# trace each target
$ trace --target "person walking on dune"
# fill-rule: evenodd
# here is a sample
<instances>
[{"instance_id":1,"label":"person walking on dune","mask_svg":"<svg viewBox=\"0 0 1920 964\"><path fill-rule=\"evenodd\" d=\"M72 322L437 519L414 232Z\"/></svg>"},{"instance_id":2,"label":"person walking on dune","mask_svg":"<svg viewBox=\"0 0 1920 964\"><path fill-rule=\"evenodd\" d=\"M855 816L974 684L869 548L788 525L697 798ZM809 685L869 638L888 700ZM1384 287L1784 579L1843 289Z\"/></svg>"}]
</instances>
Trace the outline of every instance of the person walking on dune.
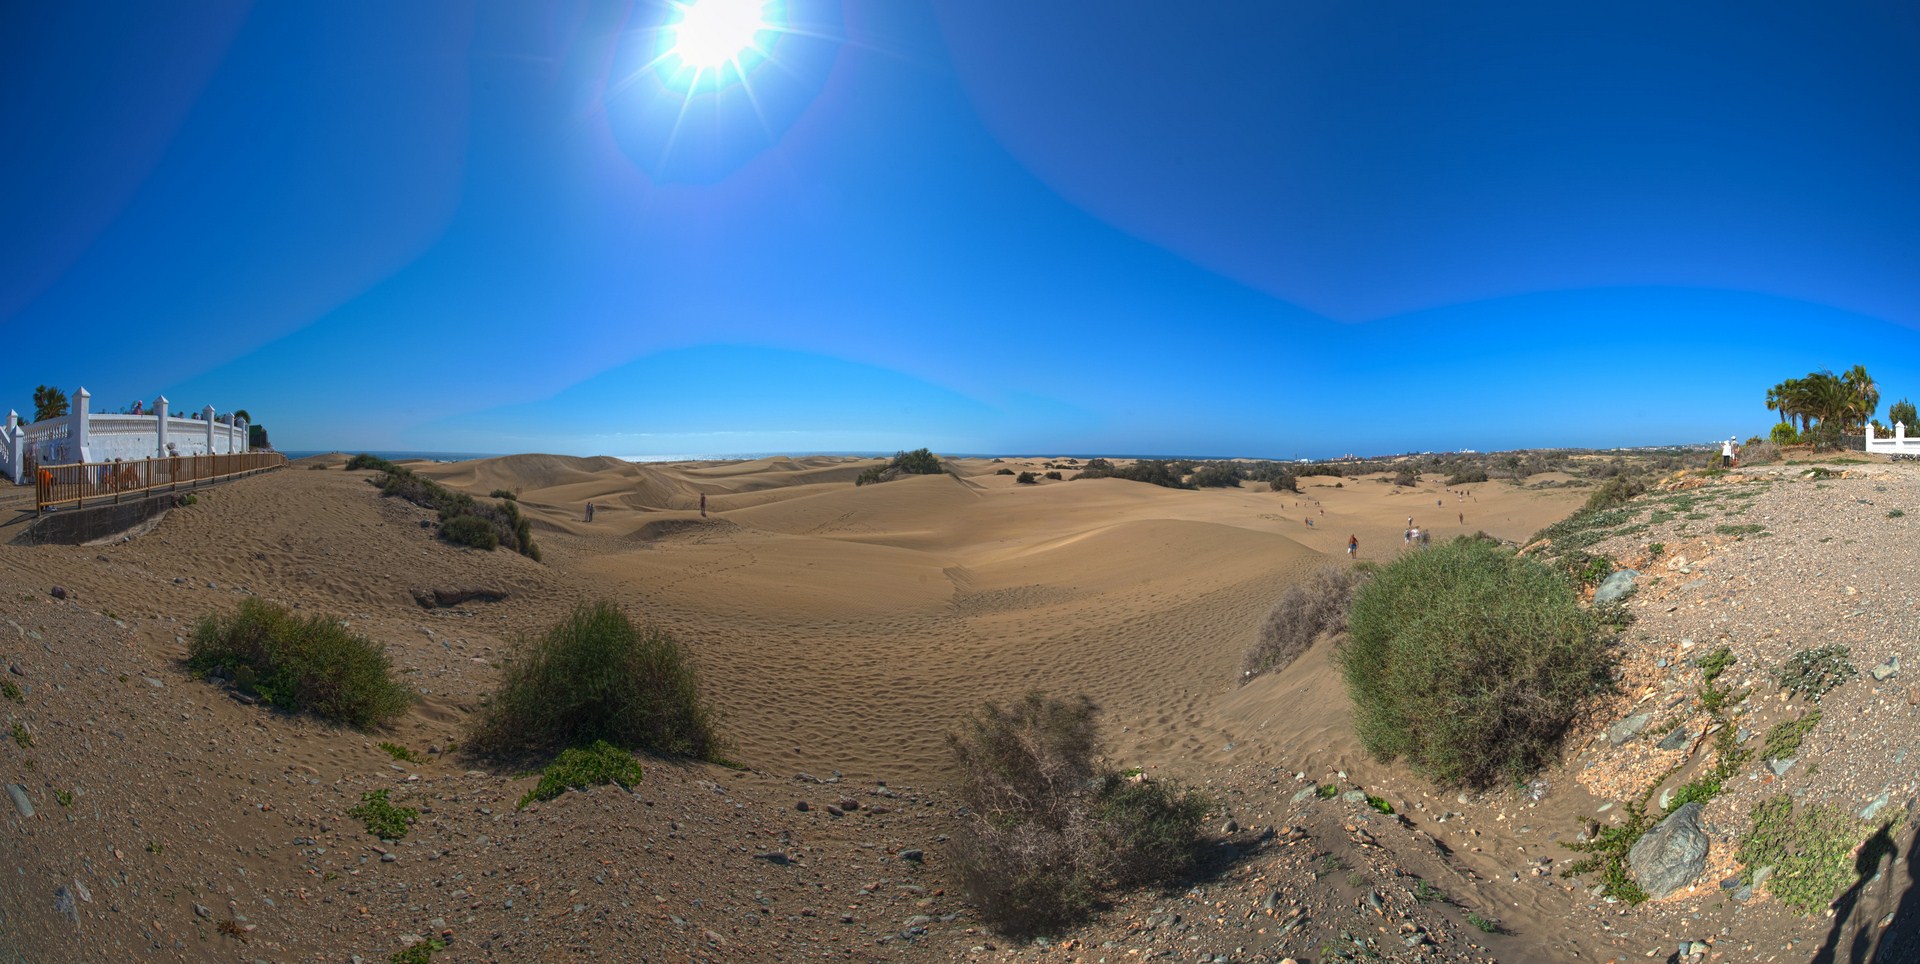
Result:
<instances>
[{"instance_id":1,"label":"person walking on dune","mask_svg":"<svg viewBox=\"0 0 1920 964\"><path fill-rule=\"evenodd\" d=\"M594 504L589 500L585 506L585 514L584 521L587 523L592 523L594 515Z\"/></svg>"},{"instance_id":2,"label":"person walking on dune","mask_svg":"<svg viewBox=\"0 0 1920 964\"><path fill-rule=\"evenodd\" d=\"M1357 558L1357 535L1350 535L1347 548L1349 559Z\"/></svg>"},{"instance_id":3,"label":"person walking on dune","mask_svg":"<svg viewBox=\"0 0 1920 964\"><path fill-rule=\"evenodd\" d=\"M700 496L700 513L703 518L707 517L707 496L703 492Z\"/></svg>"}]
</instances>

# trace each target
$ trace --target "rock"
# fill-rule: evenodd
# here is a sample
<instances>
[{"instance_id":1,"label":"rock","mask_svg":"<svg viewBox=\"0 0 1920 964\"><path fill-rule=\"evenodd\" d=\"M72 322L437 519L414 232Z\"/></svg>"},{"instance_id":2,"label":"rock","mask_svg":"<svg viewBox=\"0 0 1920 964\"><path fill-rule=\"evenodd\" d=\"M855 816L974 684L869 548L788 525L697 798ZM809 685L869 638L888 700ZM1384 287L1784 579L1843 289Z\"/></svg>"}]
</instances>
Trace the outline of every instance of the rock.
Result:
<instances>
[{"instance_id":1,"label":"rock","mask_svg":"<svg viewBox=\"0 0 1920 964\"><path fill-rule=\"evenodd\" d=\"M1887 806L1890 800L1889 793L1884 791L1869 802L1860 812L1859 817L1864 821L1872 821L1879 812Z\"/></svg>"},{"instance_id":2,"label":"rock","mask_svg":"<svg viewBox=\"0 0 1920 964\"><path fill-rule=\"evenodd\" d=\"M1230 835L1238 832L1239 826L1236 820L1228 818L1220 830L1223 835Z\"/></svg>"},{"instance_id":3,"label":"rock","mask_svg":"<svg viewBox=\"0 0 1920 964\"><path fill-rule=\"evenodd\" d=\"M145 681L153 688L164 688L165 684L162 680L151 677L144 677Z\"/></svg>"},{"instance_id":4,"label":"rock","mask_svg":"<svg viewBox=\"0 0 1920 964\"><path fill-rule=\"evenodd\" d=\"M212 914L211 910L204 905L195 902L192 906L195 915L202 918L210 918Z\"/></svg>"},{"instance_id":5,"label":"rock","mask_svg":"<svg viewBox=\"0 0 1920 964\"><path fill-rule=\"evenodd\" d=\"M449 608L469 601L498 602L508 598L508 593L501 590L482 588L468 588L464 589L413 589L411 594L417 604L426 609Z\"/></svg>"},{"instance_id":6,"label":"rock","mask_svg":"<svg viewBox=\"0 0 1920 964\"><path fill-rule=\"evenodd\" d=\"M924 861L924 851L920 849L905 849L900 851L898 855L900 859L917 863Z\"/></svg>"},{"instance_id":7,"label":"rock","mask_svg":"<svg viewBox=\"0 0 1920 964\"><path fill-rule=\"evenodd\" d=\"M1610 726L1607 731L1607 738L1612 745L1618 746L1637 736L1651 721L1653 715L1649 712L1641 712L1628 717Z\"/></svg>"},{"instance_id":8,"label":"rock","mask_svg":"<svg viewBox=\"0 0 1920 964\"><path fill-rule=\"evenodd\" d=\"M1657 744L1659 749L1669 751L1680 750L1687 746L1691 738L1690 732L1685 726L1676 729L1665 737Z\"/></svg>"},{"instance_id":9,"label":"rock","mask_svg":"<svg viewBox=\"0 0 1920 964\"><path fill-rule=\"evenodd\" d=\"M1291 804L1298 804L1310 800L1317 792L1317 786L1309 785L1297 791L1290 799Z\"/></svg>"},{"instance_id":10,"label":"rock","mask_svg":"<svg viewBox=\"0 0 1920 964\"><path fill-rule=\"evenodd\" d=\"M786 853L778 851L771 851L763 853L756 854L754 859L763 860L778 866L787 866L794 862Z\"/></svg>"},{"instance_id":11,"label":"rock","mask_svg":"<svg viewBox=\"0 0 1920 964\"><path fill-rule=\"evenodd\" d=\"M1899 657L1896 655L1891 657L1886 661L1876 666L1871 670L1871 674L1876 681L1883 681L1897 674L1900 667Z\"/></svg>"},{"instance_id":12,"label":"rock","mask_svg":"<svg viewBox=\"0 0 1920 964\"><path fill-rule=\"evenodd\" d=\"M1597 590L1593 601L1594 605L1604 605L1621 600L1633 590L1635 580L1639 574L1636 570L1625 569L1617 571L1610 575L1602 582Z\"/></svg>"},{"instance_id":13,"label":"rock","mask_svg":"<svg viewBox=\"0 0 1920 964\"><path fill-rule=\"evenodd\" d=\"M1659 800L1659 807L1662 812L1666 811L1670 806L1674 792L1673 788L1669 787L1662 790Z\"/></svg>"},{"instance_id":14,"label":"rock","mask_svg":"<svg viewBox=\"0 0 1920 964\"><path fill-rule=\"evenodd\" d=\"M53 598L60 600L65 600L69 598L69 591L62 586L56 585L51 587L50 594Z\"/></svg>"},{"instance_id":15,"label":"rock","mask_svg":"<svg viewBox=\"0 0 1920 964\"><path fill-rule=\"evenodd\" d=\"M1775 776L1783 776L1797 761L1797 757L1791 757L1783 759L1775 759L1767 761L1768 767Z\"/></svg>"},{"instance_id":16,"label":"rock","mask_svg":"<svg viewBox=\"0 0 1920 964\"><path fill-rule=\"evenodd\" d=\"M1693 881L1704 869L1710 841L1699 825L1699 816L1703 808L1699 802L1688 802L1651 829L1629 850L1629 863L1635 879L1650 896L1656 899L1664 897Z\"/></svg>"},{"instance_id":17,"label":"rock","mask_svg":"<svg viewBox=\"0 0 1920 964\"><path fill-rule=\"evenodd\" d=\"M1340 795L1340 799L1344 802L1348 803L1363 804L1367 802L1366 794L1363 790L1348 790Z\"/></svg>"},{"instance_id":18,"label":"rock","mask_svg":"<svg viewBox=\"0 0 1920 964\"><path fill-rule=\"evenodd\" d=\"M858 810L860 807L860 802L852 797L844 797L839 800L837 805L842 811L851 812Z\"/></svg>"},{"instance_id":19,"label":"rock","mask_svg":"<svg viewBox=\"0 0 1920 964\"><path fill-rule=\"evenodd\" d=\"M801 800L796 802L795 809L799 812L809 812L811 807L807 800Z\"/></svg>"},{"instance_id":20,"label":"rock","mask_svg":"<svg viewBox=\"0 0 1920 964\"><path fill-rule=\"evenodd\" d=\"M24 786L19 784L8 784L6 789L16 808L23 818L32 818L35 812Z\"/></svg>"}]
</instances>

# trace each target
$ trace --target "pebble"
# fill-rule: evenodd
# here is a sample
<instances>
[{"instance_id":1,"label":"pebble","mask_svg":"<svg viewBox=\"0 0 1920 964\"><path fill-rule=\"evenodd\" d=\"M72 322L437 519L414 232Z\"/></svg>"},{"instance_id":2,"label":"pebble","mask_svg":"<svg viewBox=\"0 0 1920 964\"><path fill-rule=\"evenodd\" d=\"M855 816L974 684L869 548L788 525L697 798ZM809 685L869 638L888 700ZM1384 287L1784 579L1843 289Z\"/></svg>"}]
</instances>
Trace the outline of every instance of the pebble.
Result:
<instances>
[{"instance_id":1,"label":"pebble","mask_svg":"<svg viewBox=\"0 0 1920 964\"><path fill-rule=\"evenodd\" d=\"M22 818L32 818L35 812L27 793L26 787L19 784L8 784L6 788L9 795Z\"/></svg>"}]
</instances>

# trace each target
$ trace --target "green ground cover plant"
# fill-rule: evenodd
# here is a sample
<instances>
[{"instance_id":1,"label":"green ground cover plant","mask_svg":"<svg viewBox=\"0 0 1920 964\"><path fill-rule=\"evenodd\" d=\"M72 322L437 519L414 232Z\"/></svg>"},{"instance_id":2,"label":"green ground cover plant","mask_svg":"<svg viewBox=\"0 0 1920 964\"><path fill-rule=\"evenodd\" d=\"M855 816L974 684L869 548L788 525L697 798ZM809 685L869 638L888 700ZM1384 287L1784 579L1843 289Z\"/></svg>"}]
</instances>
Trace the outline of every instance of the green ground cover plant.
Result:
<instances>
[{"instance_id":1,"label":"green ground cover plant","mask_svg":"<svg viewBox=\"0 0 1920 964\"><path fill-rule=\"evenodd\" d=\"M605 602L581 606L541 636L518 640L500 686L471 728L463 745L484 756L503 757L550 753L603 740L624 749L716 760L722 746L715 729L716 715L704 697L696 670L684 647L666 631L650 625L637 625L615 605Z\"/></svg>"},{"instance_id":2,"label":"green ground cover plant","mask_svg":"<svg viewBox=\"0 0 1920 964\"><path fill-rule=\"evenodd\" d=\"M1204 797L1169 782L1124 775L1099 763L1100 742L1093 704L1084 697L1056 700L1035 692L1007 706L986 704L948 737L966 810L953 844L953 863L968 893L986 921L1000 932L1023 937L1054 932L1090 916L1106 891L1176 880L1192 872L1200 843L1200 824L1209 806Z\"/></svg>"},{"instance_id":3,"label":"green ground cover plant","mask_svg":"<svg viewBox=\"0 0 1920 964\"><path fill-rule=\"evenodd\" d=\"M521 809L533 802L554 800L568 790L613 784L629 789L641 780L643 773L642 765L629 753L600 739L589 747L565 749L543 772L539 783L519 800L516 808Z\"/></svg>"},{"instance_id":4,"label":"green ground cover plant","mask_svg":"<svg viewBox=\"0 0 1920 964\"><path fill-rule=\"evenodd\" d=\"M1772 672L1781 688L1807 698L1816 703L1829 692L1860 675L1850 660L1850 648L1843 645L1831 645L1824 647L1803 649L1790 656Z\"/></svg>"},{"instance_id":5,"label":"green ground cover plant","mask_svg":"<svg viewBox=\"0 0 1920 964\"><path fill-rule=\"evenodd\" d=\"M1587 701L1607 688L1611 663L1608 633L1599 615L1581 607L1569 584L1543 565L1481 540L1462 538L1385 564L1353 597L1346 636L1335 655L1353 704L1355 731L1369 752L1383 759L1405 758L1417 771L1441 784L1484 788L1503 781L1524 781L1554 757L1566 732Z\"/></svg>"},{"instance_id":6,"label":"green ground cover plant","mask_svg":"<svg viewBox=\"0 0 1920 964\"><path fill-rule=\"evenodd\" d=\"M361 454L348 461L347 469L372 469L383 473L375 482L384 496L395 497L438 512L440 519L440 536L448 542L489 551L503 546L539 562L540 552L532 537L531 520L520 513L515 499L505 499L490 503L447 488L406 468L373 456Z\"/></svg>"},{"instance_id":7,"label":"green ground cover plant","mask_svg":"<svg viewBox=\"0 0 1920 964\"><path fill-rule=\"evenodd\" d=\"M1776 723L1767 733L1764 746L1764 758L1776 760L1788 759L1796 756L1805 737L1817 726L1821 719L1821 711L1815 709L1802 716Z\"/></svg>"},{"instance_id":8,"label":"green ground cover plant","mask_svg":"<svg viewBox=\"0 0 1920 964\"><path fill-rule=\"evenodd\" d=\"M1796 805L1792 797L1782 793L1760 803L1753 809L1751 827L1739 842L1736 858L1743 866L1741 881L1753 884L1758 868L1770 866L1775 868L1762 884L1771 895L1802 914L1813 914L1825 908L1844 887L1869 875L1891 844L1885 833L1894 820L1872 823L1858 819L1842 808L1828 804Z\"/></svg>"},{"instance_id":9,"label":"green ground cover plant","mask_svg":"<svg viewBox=\"0 0 1920 964\"><path fill-rule=\"evenodd\" d=\"M382 789L361 794L361 802L349 811L348 815L363 822L368 833L373 834L384 840L399 840L406 835L419 813L416 808L397 806L388 801L389 790Z\"/></svg>"},{"instance_id":10,"label":"green ground cover plant","mask_svg":"<svg viewBox=\"0 0 1920 964\"><path fill-rule=\"evenodd\" d=\"M249 597L231 614L205 616L196 627L188 649L187 666L206 675L224 670L241 688L255 691L264 701L283 710L311 712L320 717L364 730L392 721L413 705L412 693L393 678L390 661L383 647L344 628L338 621L321 615L295 616L286 607Z\"/></svg>"}]
</instances>

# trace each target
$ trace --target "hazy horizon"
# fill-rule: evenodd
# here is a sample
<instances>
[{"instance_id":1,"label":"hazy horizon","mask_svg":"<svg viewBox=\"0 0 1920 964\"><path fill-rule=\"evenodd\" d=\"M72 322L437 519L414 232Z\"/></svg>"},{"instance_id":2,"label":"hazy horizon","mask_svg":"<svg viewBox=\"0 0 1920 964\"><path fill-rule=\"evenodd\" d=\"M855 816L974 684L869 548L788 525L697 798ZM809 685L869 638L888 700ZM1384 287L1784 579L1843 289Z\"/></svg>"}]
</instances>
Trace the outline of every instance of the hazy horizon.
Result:
<instances>
[{"instance_id":1,"label":"hazy horizon","mask_svg":"<svg viewBox=\"0 0 1920 964\"><path fill-rule=\"evenodd\" d=\"M4 15L5 124L18 148L0 159L1 332L0 407L29 412L33 386L88 387L101 412L166 393L177 408L248 409L281 449L319 450L348 437L385 450L662 454L850 450L1323 453L1621 446L1766 433L1765 388L1812 370L1867 366L1886 405L1920 393L1920 196L1906 160L1920 153L1920 74L1909 68L1920 8L1633 4L1597 9L1224 3L1189 9L977 0L730 0L761 22L737 44L689 55L673 3L395 7L234 1L182 6L19 6Z\"/></svg>"}]
</instances>

